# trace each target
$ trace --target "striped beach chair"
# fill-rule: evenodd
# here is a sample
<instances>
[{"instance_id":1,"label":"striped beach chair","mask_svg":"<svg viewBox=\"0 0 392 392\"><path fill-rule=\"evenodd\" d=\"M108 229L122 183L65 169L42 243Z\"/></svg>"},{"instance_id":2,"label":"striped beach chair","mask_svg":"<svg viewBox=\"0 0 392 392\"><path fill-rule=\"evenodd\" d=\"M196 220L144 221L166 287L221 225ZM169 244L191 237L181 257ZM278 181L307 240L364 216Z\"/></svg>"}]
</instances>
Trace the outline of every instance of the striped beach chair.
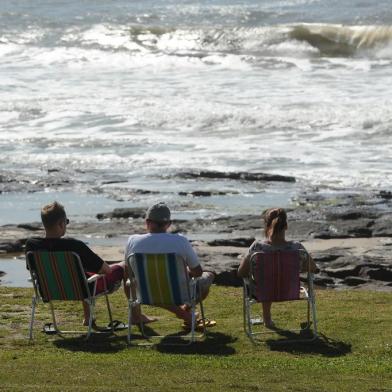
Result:
<instances>
[{"instance_id":1,"label":"striped beach chair","mask_svg":"<svg viewBox=\"0 0 392 392\"><path fill-rule=\"evenodd\" d=\"M112 315L108 297L109 292L106 287L97 295L96 290L98 280L103 275L96 274L88 278L85 275L79 255L73 252L59 251L54 252L44 251L31 251L26 254L27 266L30 272L34 288L34 295L32 299L32 305L31 318L29 330L29 337L31 341L33 337L33 328L36 305L41 301L49 304L51 310L53 321L54 333L63 334L71 333L74 334L85 333L85 331L72 331L60 330L56 320L53 301L83 301L88 305L90 312L90 316L86 338L87 340L92 332L92 324L94 316L96 298L103 295L105 296L111 326L113 324Z\"/></svg>"},{"instance_id":2,"label":"striped beach chair","mask_svg":"<svg viewBox=\"0 0 392 392\"><path fill-rule=\"evenodd\" d=\"M285 339L281 342L304 341L311 341L317 338L317 327L316 310L313 283L313 275L309 269L310 267L308 262L308 270L306 273L306 285L301 285L300 276L300 271L301 257L306 257L304 253L301 254L301 250L294 250L286 251L279 250L271 252L257 252L252 255L250 262L250 276L244 279L243 290L243 308L244 328L245 332L252 341L256 343L255 336L272 332L261 329L257 331L255 326L261 323L261 319L252 317L252 305L264 302L278 302L302 300L307 301L306 322L300 329L294 329L282 331L292 333L299 332L299 337L296 339ZM309 331L313 325L312 333L307 337L303 338L305 332Z\"/></svg>"},{"instance_id":3,"label":"striped beach chair","mask_svg":"<svg viewBox=\"0 0 392 392\"><path fill-rule=\"evenodd\" d=\"M186 265L183 259L174 253L160 254L134 253L127 258L129 269L133 271L134 283L136 286L136 298L129 299L128 314L128 342L131 343L131 321L132 307L139 305L153 305L158 306L181 305L186 304L190 306L192 317L191 329L190 334L185 336L179 335L171 335L171 337L175 337L186 340L189 344L205 335L205 328L202 334L196 336L195 332L196 320L196 309L198 286L197 278L189 278ZM165 336L146 335L141 322L140 328L144 337L149 338L157 337L162 338ZM204 320L204 311L202 302L200 300L200 308L202 320Z\"/></svg>"}]
</instances>

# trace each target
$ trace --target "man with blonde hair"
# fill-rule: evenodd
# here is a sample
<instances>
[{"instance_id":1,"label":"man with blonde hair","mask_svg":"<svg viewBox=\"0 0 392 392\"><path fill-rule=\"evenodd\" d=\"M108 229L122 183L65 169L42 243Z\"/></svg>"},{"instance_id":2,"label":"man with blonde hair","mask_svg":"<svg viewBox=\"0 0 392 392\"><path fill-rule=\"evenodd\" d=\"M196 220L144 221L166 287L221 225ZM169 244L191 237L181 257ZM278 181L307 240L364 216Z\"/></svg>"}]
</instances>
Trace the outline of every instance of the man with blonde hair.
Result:
<instances>
[{"instance_id":1,"label":"man with blonde hair","mask_svg":"<svg viewBox=\"0 0 392 392\"><path fill-rule=\"evenodd\" d=\"M123 280L125 282L128 276L125 266L125 262L115 263L110 265L103 260L88 247L84 242L71 238L63 238L66 232L66 228L69 223L64 207L56 201L52 203L44 206L41 211L41 218L45 231L45 238L35 237L29 238L26 243L26 252L31 251L43 250L50 251L71 251L77 253L81 260L82 265L87 276L96 273L104 275L104 277L98 281L97 288L97 294L104 289L103 279L105 279L107 287L110 291ZM141 314L140 307L135 309L133 316L134 322L142 322L147 323L155 320ZM83 300L84 318L83 324L88 326L89 314L89 309ZM130 288L124 284L124 290L125 294L129 299L130 293Z\"/></svg>"}]
</instances>

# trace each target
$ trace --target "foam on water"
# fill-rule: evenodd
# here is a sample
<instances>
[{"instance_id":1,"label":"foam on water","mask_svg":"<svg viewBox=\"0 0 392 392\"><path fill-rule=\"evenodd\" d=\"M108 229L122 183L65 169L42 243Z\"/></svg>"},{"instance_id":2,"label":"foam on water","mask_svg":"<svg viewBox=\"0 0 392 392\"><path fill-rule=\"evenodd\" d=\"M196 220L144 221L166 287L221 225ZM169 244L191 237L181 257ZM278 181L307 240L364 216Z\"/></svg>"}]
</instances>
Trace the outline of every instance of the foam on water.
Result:
<instances>
[{"instance_id":1,"label":"foam on water","mask_svg":"<svg viewBox=\"0 0 392 392\"><path fill-rule=\"evenodd\" d=\"M141 3L119 1L112 5L70 1L71 6L63 10L62 20L50 0L36 9L22 0L25 9L12 12L10 4L0 4L0 70L1 74L0 123L1 169L16 172L31 172L39 176L52 167L68 170L76 187L118 175L144 186L163 190L162 175L170 176L181 170L208 168L225 171L261 171L292 175L305 186L387 188L391 185L391 126L390 69L392 61L392 33L387 2L363 4L360 9L347 1L333 1L327 6L325 2L313 0L231 2L220 0L181 4L175 2L149 1ZM214 188L218 184L201 182L201 186ZM163 185L175 192L167 180ZM249 192L261 190L253 185Z\"/></svg>"}]
</instances>

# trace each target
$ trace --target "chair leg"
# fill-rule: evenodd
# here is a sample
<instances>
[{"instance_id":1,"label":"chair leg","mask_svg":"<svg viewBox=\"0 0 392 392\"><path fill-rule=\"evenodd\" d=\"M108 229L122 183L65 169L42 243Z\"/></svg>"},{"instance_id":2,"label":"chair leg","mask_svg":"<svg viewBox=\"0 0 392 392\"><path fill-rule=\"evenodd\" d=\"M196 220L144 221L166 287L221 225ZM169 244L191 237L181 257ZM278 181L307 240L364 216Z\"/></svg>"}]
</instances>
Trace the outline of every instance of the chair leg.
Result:
<instances>
[{"instance_id":1,"label":"chair leg","mask_svg":"<svg viewBox=\"0 0 392 392\"><path fill-rule=\"evenodd\" d=\"M195 304L196 303L192 302L191 307L191 342L194 342L195 338L195 334L196 318L196 313ZM203 321L204 323L204 320Z\"/></svg>"},{"instance_id":2,"label":"chair leg","mask_svg":"<svg viewBox=\"0 0 392 392\"><path fill-rule=\"evenodd\" d=\"M208 333L207 332L207 331L204 320L206 319L204 313L204 308L203 301L200 301L199 306L200 304L200 314L203 321L204 334Z\"/></svg>"},{"instance_id":3,"label":"chair leg","mask_svg":"<svg viewBox=\"0 0 392 392\"><path fill-rule=\"evenodd\" d=\"M94 318L94 316L95 304L93 299L89 299L85 301L88 305L89 309L89 318L87 336L86 334L85 340L88 340L90 337L92 333L92 325Z\"/></svg>"},{"instance_id":4,"label":"chair leg","mask_svg":"<svg viewBox=\"0 0 392 392\"><path fill-rule=\"evenodd\" d=\"M52 302L50 300L49 304L52 316L53 322L54 327L57 333L61 333L61 332L58 327L55 315L54 307Z\"/></svg>"},{"instance_id":5,"label":"chair leg","mask_svg":"<svg viewBox=\"0 0 392 392\"><path fill-rule=\"evenodd\" d=\"M35 309L37 301L37 299L34 295L32 298L32 302L31 317L29 328L29 340L31 341L33 338L33 328L35 313Z\"/></svg>"},{"instance_id":6,"label":"chair leg","mask_svg":"<svg viewBox=\"0 0 392 392\"><path fill-rule=\"evenodd\" d=\"M113 334L114 332L114 328L112 315L110 303L108 297L107 293L106 295L105 293L105 298L108 311L109 319L112 331Z\"/></svg>"},{"instance_id":7,"label":"chair leg","mask_svg":"<svg viewBox=\"0 0 392 392\"><path fill-rule=\"evenodd\" d=\"M244 284L243 289L243 325L244 331L248 336L248 332L247 323L248 318L247 299L247 290Z\"/></svg>"},{"instance_id":8,"label":"chair leg","mask_svg":"<svg viewBox=\"0 0 392 392\"><path fill-rule=\"evenodd\" d=\"M244 330L248 337L252 339L253 342L252 334L251 309L252 301L249 297L249 293L248 288L244 283L243 288L243 326Z\"/></svg>"},{"instance_id":9,"label":"chair leg","mask_svg":"<svg viewBox=\"0 0 392 392\"><path fill-rule=\"evenodd\" d=\"M306 298L307 306L307 322L305 327L303 328L300 329L302 330L309 330L311 326L311 311L310 313L311 307L311 299L308 295Z\"/></svg>"},{"instance_id":10,"label":"chair leg","mask_svg":"<svg viewBox=\"0 0 392 392\"><path fill-rule=\"evenodd\" d=\"M129 345L131 342L131 323L132 317L131 319L132 309L132 304L130 300L128 300L128 322L127 337L127 341Z\"/></svg>"},{"instance_id":11,"label":"chair leg","mask_svg":"<svg viewBox=\"0 0 392 392\"><path fill-rule=\"evenodd\" d=\"M312 314L313 323L314 335L316 339L318 337L317 324L316 307L315 300L312 294L311 298L311 302Z\"/></svg>"}]
</instances>

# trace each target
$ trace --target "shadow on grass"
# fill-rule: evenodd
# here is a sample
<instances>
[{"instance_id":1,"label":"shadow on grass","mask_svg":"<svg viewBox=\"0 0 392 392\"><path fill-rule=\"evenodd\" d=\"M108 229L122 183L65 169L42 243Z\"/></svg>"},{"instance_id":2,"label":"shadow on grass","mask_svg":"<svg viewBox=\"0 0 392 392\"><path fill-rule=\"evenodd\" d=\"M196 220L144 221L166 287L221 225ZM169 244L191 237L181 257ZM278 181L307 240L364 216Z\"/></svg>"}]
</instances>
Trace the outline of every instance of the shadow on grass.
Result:
<instances>
[{"instance_id":1,"label":"shadow on grass","mask_svg":"<svg viewBox=\"0 0 392 392\"><path fill-rule=\"evenodd\" d=\"M236 354L235 348L228 346L238 340L230 335L219 332L208 332L208 333L204 340L195 342L189 345L167 345L173 342L173 337L182 336L177 334L169 335L161 340L156 346L157 351L164 353L192 354L205 355L227 356Z\"/></svg>"},{"instance_id":2,"label":"shadow on grass","mask_svg":"<svg viewBox=\"0 0 392 392\"><path fill-rule=\"evenodd\" d=\"M312 341L305 342L301 341L296 342L290 340L300 340L308 337L309 332L303 331L296 333L290 331L279 329L273 331L286 338L282 339L269 339L265 341L272 351L282 351L295 354L301 353L318 354L328 357L337 357L345 355L352 352L351 344L331 339L323 334L319 334L318 338Z\"/></svg>"},{"instance_id":3,"label":"shadow on grass","mask_svg":"<svg viewBox=\"0 0 392 392\"><path fill-rule=\"evenodd\" d=\"M57 339L52 342L56 347L64 349L75 352L82 351L82 352L99 353L114 353L118 352L127 348L126 339L124 336L120 336L111 334L92 334L89 340L85 341L84 336L72 337L62 337Z\"/></svg>"}]
</instances>

